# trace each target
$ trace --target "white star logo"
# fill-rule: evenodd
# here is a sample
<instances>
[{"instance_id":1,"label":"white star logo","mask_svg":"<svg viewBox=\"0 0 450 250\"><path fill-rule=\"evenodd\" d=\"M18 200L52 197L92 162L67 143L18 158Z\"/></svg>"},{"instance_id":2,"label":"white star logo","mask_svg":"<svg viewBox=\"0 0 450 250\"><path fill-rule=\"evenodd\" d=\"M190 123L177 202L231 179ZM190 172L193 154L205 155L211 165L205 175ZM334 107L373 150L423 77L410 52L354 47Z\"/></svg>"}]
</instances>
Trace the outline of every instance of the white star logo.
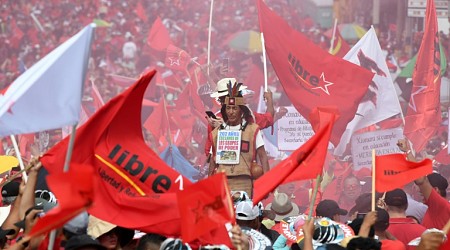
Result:
<instances>
[{"instance_id":1,"label":"white star logo","mask_svg":"<svg viewBox=\"0 0 450 250\"><path fill-rule=\"evenodd\" d=\"M422 92L428 87L426 86L414 86L418 88L416 91L411 94L410 102L409 103L409 107L413 109L416 113L417 111L416 105L414 97L418 94Z\"/></svg>"},{"instance_id":2,"label":"white star logo","mask_svg":"<svg viewBox=\"0 0 450 250\"><path fill-rule=\"evenodd\" d=\"M318 85L320 85L311 89L316 89L320 88L322 90L328 95L330 95L328 88L328 86L330 86L334 84L333 82L327 81L325 79L324 72L322 72L320 78L321 79L323 80L321 81L319 81ZM323 81L323 84L320 83Z\"/></svg>"},{"instance_id":3,"label":"white star logo","mask_svg":"<svg viewBox=\"0 0 450 250\"><path fill-rule=\"evenodd\" d=\"M179 58L175 60L174 58L170 57L169 58L170 62L170 66L176 65L180 66L180 58Z\"/></svg>"}]
</instances>

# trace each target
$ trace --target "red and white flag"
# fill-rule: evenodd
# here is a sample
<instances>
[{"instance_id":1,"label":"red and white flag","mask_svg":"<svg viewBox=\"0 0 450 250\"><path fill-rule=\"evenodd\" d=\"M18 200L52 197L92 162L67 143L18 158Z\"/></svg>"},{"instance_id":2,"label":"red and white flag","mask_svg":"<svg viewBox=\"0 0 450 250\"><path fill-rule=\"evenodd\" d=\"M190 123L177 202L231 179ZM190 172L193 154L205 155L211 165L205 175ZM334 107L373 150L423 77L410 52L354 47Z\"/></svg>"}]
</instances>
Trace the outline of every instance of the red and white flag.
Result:
<instances>
[{"instance_id":1,"label":"red and white flag","mask_svg":"<svg viewBox=\"0 0 450 250\"><path fill-rule=\"evenodd\" d=\"M424 34L418 54L412 78L413 82L409 104L405 118L405 123L404 134L412 144L414 150L418 152L425 148L428 141L436 132L440 125L441 119L440 96L440 80L441 82L440 59L439 34L435 6L433 0L428 0L427 3Z\"/></svg>"},{"instance_id":2,"label":"red and white flag","mask_svg":"<svg viewBox=\"0 0 450 250\"><path fill-rule=\"evenodd\" d=\"M339 144L336 148L334 154L341 155L345 151L347 144L350 140L353 133L357 130L374 124L398 114L401 113L401 108L385 59L375 32L374 28L371 28L352 48L345 56L344 59L367 69L375 73L375 75L365 95L359 104L356 114L352 121L348 124ZM358 85L358 80L353 83Z\"/></svg>"},{"instance_id":3,"label":"red and white flag","mask_svg":"<svg viewBox=\"0 0 450 250\"><path fill-rule=\"evenodd\" d=\"M35 64L21 75L5 90L0 93L0 137L5 135L29 133L45 130L60 128L66 125L71 125L77 123L79 119L83 86L90 52L90 47L95 25L88 25L77 34L58 47Z\"/></svg>"}]
</instances>

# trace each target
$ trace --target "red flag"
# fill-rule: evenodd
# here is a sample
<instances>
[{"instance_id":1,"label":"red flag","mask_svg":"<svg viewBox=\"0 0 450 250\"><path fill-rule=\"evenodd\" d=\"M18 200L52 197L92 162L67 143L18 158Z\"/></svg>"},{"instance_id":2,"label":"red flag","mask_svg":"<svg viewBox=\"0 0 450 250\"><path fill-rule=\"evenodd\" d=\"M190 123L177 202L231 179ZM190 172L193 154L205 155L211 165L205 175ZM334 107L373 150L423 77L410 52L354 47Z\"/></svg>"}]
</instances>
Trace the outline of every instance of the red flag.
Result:
<instances>
[{"instance_id":1,"label":"red flag","mask_svg":"<svg viewBox=\"0 0 450 250\"><path fill-rule=\"evenodd\" d=\"M374 74L366 69L337 57L331 55L313 43L304 35L291 28L284 20L273 12L260 0L258 5L259 11L260 28L264 35L267 53L285 92L295 107L306 118L316 106L338 106L340 115L335 125L331 137L332 144L337 145L347 125L354 118L358 105L366 92Z\"/></svg>"},{"instance_id":2,"label":"red flag","mask_svg":"<svg viewBox=\"0 0 450 250\"><path fill-rule=\"evenodd\" d=\"M174 43L172 42L168 31L162 22L160 18L161 17L157 17L152 26L147 38L147 44L153 49L160 51L164 51L168 46L169 45Z\"/></svg>"},{"instance_id":3,"label":"red flag","mask_svg":"<svg viewBox=\"0 0 450 250\"><path fill-rule=\"evenodd\" d=\"M91 177L97 179L99 184L95 186L96 196L92 206L88 212L101 219L120 226L139 229L143 231L171 235L178 235L180 228L178 211L175 192L184 186L190 185L190 181L182 176L162 161L146 144L143 138L141 123L141 112L143 95L151 79L155 75L155 71L151 71L143 76L133 85L124 92L107 103L86 122L83 126L79 128L76 134L71 163L80 163L87 167L93 168L95 174ZM68 137L52 148L41 158L41 161L50 174L61 172L65 157L68 143Z\"/></svg>"},{"instance_id":4,"label":"red flag","mask_svg":"<svg viewBox=\"0 0 450 250\"><path fill-rule=\"evenodd\" d=\"M432 173L432 162L430 159L426 159L420 162L411 162L406 160L406 156L403 154L390 154L392 155L375 156L375 185L377 192L385 192L390 191L397 188L401 188L408 183L420 177L425 176Z\"/></svg>"},{"instance_id":5,"label":"red flag","mask_svg":"<svg viewBox=\"0 0 450 250\"><path fill-rule=\"evenodd\" d=\"M136 6L135 12L136 14L142 21L147 22L147 18L146 11L141 2L142 1L138 1L138 2Z\"/></svg>"},{"instance_id":6,"label":"red flag","mask_svg":"<svg viewBox=\"0 0 450 250\"><path fill-rule=\"evenodd\" d=\"M71 169L67 172L51 174L47 176L47 182L50 188L54 193L58 200L58 206L48 212L44 217L40 218L27 236L32 237L38 235L44 234L52 230L63 226L64 224L84 210L91 204L94 198L94 183L95 179L89 178L85 178L93 175L93 169L88 167L84 167L77 164L72 164Z\"/></svg>"},{"instance_id":7,"label":"red flag","mask_svg":"<svg viewBox=\"0 0 450 250\"><path fill-rule=\"evenodd\" d=\"M424 35L421 44L417 57L416 63L413 74L413 84L407 112L405 119L404 135L410 140L415 151L418 152L424 149L429 139L436 133L441 121L440 94L440 76L441 78L440 63L439 32L437 22L435 6L433 0L428 0L427 3L425 27Z\"/></svg>"},{"instance_id":8,"label":"red flag","mask_svg":"<svg viewBox=\"0 0 450 250\"><path fill-rule=\"evenodd\" d=\"M178 202L182 221L181 232L182 232L181 236L184 242L191 242L219 227L223 227L227 223L235 223L234 210L225 174L220 173L198 182L177 193Z\"/></svg>"},{"instance_id":9,"label":"red flag","mask_svg":"<svg viewBox=\"0 0 450 250\"><path fill-rule=\"evenodd\" d=\"M442 164L446 165L450 164L450 155L448 153L448 145L446 145L446 146L442 148L438 154L436 155L434 159L438 162Z\"/></svg>"},{"instance_id":10,"label":"red flag","mask_svg":"<svg viewBox=\"0 0 450 250\"><path fill-rule=\"evenodd\" d=\"M168 114L167 114L165 102L163 97L150 115L144 123L143 126L152 133L156 140L159 140L160 137L164 135L169 133L169 125Z\"/></svg>"},{"instance_id":11,"label":"red flag","mask_svg":"<svg viewBox=\"0 0 450 250\"><path fill-rule=\"evenodd\" d=\"M191 59L190 55L185 51L171 44L167 47L166 51L165 66L173 70L178 70L183 71L187 70L187 66L189 63Z\"/></svg>"},{"instance_id":12,"label":"red flag","mask_svg":"<svg viewBox=\"0 0 450 250\"><path fill-rule=\"evenodd\" d=\"M318 174L322 173L324 163L327 152L328 144L335 118L335 114L322 112L326 122L321 121L321 124L326 124L313 136L304 144L290 155L289 157L282 161L276 166L255 181L254 186L254 194L253 201L255 205L268 194L281 184L299 180L312 179L316 178Z\"/></svg>"},{"instance_id":13,"label":"red flag","mask_svg":"<svg viewBox=\"0 0 450 250\"><path fill-rule=\"evenodd\" d=\"M338 27L336 27L336 29L335 36L332 49L331 54L336 56L342 58L346 55L349 50L350 52L350 47L346 41L345 41L341 35Z\"/></svg>"}]
</instances>

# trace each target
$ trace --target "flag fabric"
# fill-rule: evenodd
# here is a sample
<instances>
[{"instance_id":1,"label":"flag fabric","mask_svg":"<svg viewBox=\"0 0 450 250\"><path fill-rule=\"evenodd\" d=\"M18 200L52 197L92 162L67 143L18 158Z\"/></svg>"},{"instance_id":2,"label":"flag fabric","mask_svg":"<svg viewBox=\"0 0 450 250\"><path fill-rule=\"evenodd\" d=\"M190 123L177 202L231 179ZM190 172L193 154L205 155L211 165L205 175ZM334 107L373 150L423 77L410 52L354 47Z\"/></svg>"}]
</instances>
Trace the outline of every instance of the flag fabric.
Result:
<instances>
[{"instance_id":1,"label":"flag fabric","mask_svg":"<svg viewBox=\"0 0 450 250\"><path fill-rule=\"evenodd\" d=\"M342 58L350 51L350 47L348 43L345 41L341 35L338 27L336 27L335 36L331 52L331 54L336 56Z\"/></svg>"},{"instance_id":2,"label":"flag fabric","mask_svg":"<svg viewBox=\"0 0 450 250\"><path fill-rule=\"evenodd\" d=\"M235 223L234 209L225 174L224 173L220 173L200 181L186 188L182 191L177 193L177 197L182 221L181 232L181 236L184 242L191 242L219 227L223 227L227 223Z\"/></svg>"},{"instance_id":3,"label":"flag fabric","mask_svg":"<svg viewBox=\"0 0 450 250\"><path fill-rule=\"evenodd\" d=\"M448 152L448 145L444 146L439 152L433 159L440 163L445 165L449 165L450 163L450 156Z\"/></svg>"},{"instance_id":4,"label":"flag fabric","mask_svg":"<svg viewBox=\"0 0 450 250\"><path fill-rule=\"evenodd\" d=\"M194 177L198 175L199 171L192 166L181 154L178 148L174 145L170 145L160 154L160 158L168 165L187 178L194 182Z\"/></svg>"},{"instance_id":5,"label":"flag fabric","mask_svg":"<svg viewBox=\"0 0 450 250\"><path fill-rule=\"evenodd\" d=\"M71 219L90 206L94 199L94 185L95 179L85 177L94 175L92 168L83 166L76 164L72 164L68 172L62 172L48 175L46 179L49 187L55 195L58 200L58 205L47 213L41 218L37 222L33 227L31 231L27 236L31 237L49 232L62 226Z\"/></svg>"},{"instance_id":6,"label":"flag fabric","mask_svg":"<svg viewBox=\"0 0 450 250\"><path fill-rule=\"evenodd\" d=\"M146 11L141 1L138 1L137 6L136 4L135 12L138 17L144 22L146 23L147 22L147 18Z\"/></svg>"},{"instance_id":7,"label":"flag fabric","mask_svg":"<svg viewBox=\"0 0 450 250\"><path fill-rule=\"evenodd\" d=\"M359 104L356 114L352 121L348 124L339 144L334 151L335 155L342 155L354 132L359 129L364 128L401 113L401 108L394 86L393 82L386 64L385 57L382 51L374 28L372 27L352 48L345 56L344 59L367 69L375 73L375 75L365 95Z\"/></svg>"},{"instance_id":8,"label":"flag fabric","mask_svg":"<svg viewBox=\"0 0 450 250\"><path fill-rule=\"evenodd\" d=\"M169 120L166 108L164 97L160 99L159 105L154 108L152 112L143 125L148 131L150 131L156 140L159 140L160 137L169 133Z\"/></svg>"},{"instance_id":9,"label":"flag fabric","mask_svg":"<svg viewBox=\"0 0 450 250\"><path fill-rule=\"evenodd\" d=\"M147 39L147 44L153 49L159 51L163 51L169 46L167 45L173 44L170 37L169 33L167 29L162 22L161 18L157 17L154 22L149 32Z\"/></svg>"},{"instance_id":10,"label":"flag fabric","mask_svg":"<svg viewBox=\"0 0 450 250\"><path fill-rule=\"evenodd\" d=\"M260 28L264 35L266 51L287 96L302 116L307 117L315 107L324 106L338 106L340 115L333 129L331 140L333 144L337 145L348 123L353 119L358 105L366 92L374 74L366 69L329 54L316 45L304 35L290 27L284 20L272 11L261 0L258 1Z\"/></svg>"},{"instance_id":11,"label":"flag fabric","mask_svg":"<svg viewBox=\"0 0 450 250\"><path fill-rule=\"evenodd\" d=\"M313 136L299 148L293 152L290 156L282 161L276 166L259 178L254 183L254 192L253 203L256 204L264 198L268 194L281 184L300 180L313 179L322 173L324 163L327 152L328 144L336 115L332 113L317 111L321 113L322 119L320 123L323 124L314 136Z\"/></svg>"},{"instance_id":12,"label":"flag fabric","mask_svg":"<svg viewBox=\"0 0 450 250\"><path fill-rule=\"evenodd\" d=\"M185 51L171 44L169 44L166 50L165 66L170 69L174 70L185 71L187 70L187 67L191 59L190 55Z\"/></svg>"},{"instance_id":13,"label":"flag fabric","mask_svg":"<svg viewBox=\"0 0 450 250\"><path fill-rule=\"evenodd\" d=\"M89 119L89 115L88 115L84 106L85 105L82 105L80 115L79 121L77 125L77 128L81 126ZM64 138L72 133L72 126L65 126L61 128L61 134L62 138Z\"/></svg>"},{"instance_id":14,"label":"flag fabric","mask_svg":"<svg viewBox=\"0 0 450 250\"><path fill-rule=\"evenodd\" d=\"M430 159L426 159L420 162L411 162L406 160L405 154L391 154L389 155L375 156L375 188L377 192L385 192L390 191L397 188L401 188L405 185L418 178L425 176L433 172L432 166L432 162Z\"/></svg>"},{"instance_id":15,"label":"flag fabric","mask_svg":"<svg viewBox=\"0 0 450 250\"><path fill-rule=\"evenodd\" d=\"M98 111L81 127L77 130L71 159L71 163L79 163L94 169L92 177L98 180L95 191L96 193L94 201L88 212L98 218L123 227L134 228L147 232L171 235L180 235L180 218L177 205L175 192L188 186L192 183L166 164L146 144L142 135L141 116L142 100L146 89L156 71L151 71L144 75L133 85L124 92L111 100ZM41 161L50 174L61 172L65 157L69 140L66 138L50 149L41 159Z\"/></svg>"},{"instance_id":16,"label":"flag fabric","mask_svg":"<svg viewBox=\"0 0 450 250\"><path fill-rule=\"evenodd\" d=\"M0 137L7 135L28 133L58 128L78 122L81 104L83 85L89 57L91 42L93 35L95 25L88 25L77 34L58 47L35 64L21 75L8 87L4 93L0 93Z\"/></svg>"},{"instance_id":17,"label":"flag fabric","mask_svg":"<svg viewBox=\"0 0 450 250\"><path fill-rule=\"evenodd\" d=\"M406 116L405 117L405 123L404 134L412 144L412 148L418 152L425 148L428 141L436 132L440 125L441 119L440 96L440 61L439 34L435 6L433 0L428 0L427 4L424 35L418 52L416 64L412 79L413 85Z\"/></svg>"}]
</instances>

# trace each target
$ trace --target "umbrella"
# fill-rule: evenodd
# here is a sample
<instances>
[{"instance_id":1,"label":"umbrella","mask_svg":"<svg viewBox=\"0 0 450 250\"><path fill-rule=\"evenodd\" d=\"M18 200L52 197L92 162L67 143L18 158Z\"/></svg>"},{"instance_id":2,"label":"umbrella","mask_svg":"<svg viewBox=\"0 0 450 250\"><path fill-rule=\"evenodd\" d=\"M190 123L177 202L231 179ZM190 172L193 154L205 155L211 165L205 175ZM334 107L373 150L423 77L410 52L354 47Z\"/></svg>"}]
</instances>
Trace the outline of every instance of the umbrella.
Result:
<instances>
[{"instance_id":1,"label":"umbrella","mask_svg":"<svg viewBox=\"0 0 450 250\"><path fill-rule=\"evenodd\" d=\"M232 34L228 39L227 38L225 43L231 48L238 51L249 53L258 53L262 51L261 44L261 36L259 32L251 30L246 30L248 31L242 31Z\"/></svg>"},{"instance_id":2,"label":"umbrella","mask_svg":"<svg viewBox=\"0 0 450 250\"><path fill-rule=\"evenodd\" d=\"M338 27L340 33L342 37L346 40L357 40L363 37L364 35L367 31L362 27L356 24L346 23L344 24L339 24ZM327 33L332 34L333 30L333 28L329 30L328 29Z\"/></svg>"},{"instance_id":3,"label":"umbrella","mask_svg":"<svg viewBox=\"0 0 450 250\"><path fill-rule=\"evenodd\" d=\"M354 235L353 230L347 225L343 224L333 221L328 218L325 217L321 218L315 218L315 231L314 236L313 243L316 247L325 243L337 243L341 242L344 238L349 237ZM306 214L301 214L298 216L293 216L287 217L280 221L281 222L277 224L271 229L278 232L286 238L289 246L295 243L301 243L304 238L302 227L305 222L308 218Z\"/></svg>"}]
</instances>

